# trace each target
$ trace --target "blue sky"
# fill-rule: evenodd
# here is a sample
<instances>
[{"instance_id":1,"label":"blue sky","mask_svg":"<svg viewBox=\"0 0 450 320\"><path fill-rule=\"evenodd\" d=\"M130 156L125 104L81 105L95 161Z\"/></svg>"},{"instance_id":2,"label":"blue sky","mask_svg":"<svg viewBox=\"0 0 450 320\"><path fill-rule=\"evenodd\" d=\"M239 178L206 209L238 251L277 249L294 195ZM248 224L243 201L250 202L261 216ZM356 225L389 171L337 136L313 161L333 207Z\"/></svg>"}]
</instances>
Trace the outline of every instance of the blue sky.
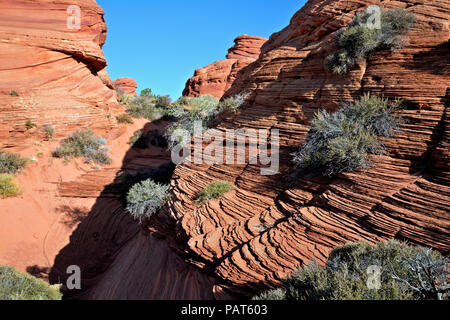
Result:
<instances>
[{"instance_id":1,"label":"blue sky","mask_svg":"<svg viewBox=\"0 0 450 320\"><path fill-rule=\"evenodd\" d=\"M152 88L153 92L159 94L170 94L173 99L179 98L187 80L193 75L195 69L205 66L217 60L224 59L236 36L243 34L267 37L288 25L291 18L304 4L305 0L175 0L169 1L149 0L132 0L128 1L108 0L96 0L105 11L105 17L108 28L108 35L104 50L108 63L107 70L113 80L120 77L133 77L138 83L139 91L144 88Z\"/></svg>"}]
</instances>

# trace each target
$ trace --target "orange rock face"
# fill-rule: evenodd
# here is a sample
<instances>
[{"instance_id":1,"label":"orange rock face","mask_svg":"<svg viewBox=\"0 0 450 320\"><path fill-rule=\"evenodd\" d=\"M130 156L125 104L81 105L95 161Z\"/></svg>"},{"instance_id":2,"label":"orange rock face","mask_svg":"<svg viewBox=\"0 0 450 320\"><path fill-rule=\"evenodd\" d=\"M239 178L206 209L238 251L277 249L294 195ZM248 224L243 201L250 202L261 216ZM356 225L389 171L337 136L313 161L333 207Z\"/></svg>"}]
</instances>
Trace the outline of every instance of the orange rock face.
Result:
<instances>
[{"instance_id":1,"label":"orange rock face","mask_svg":"<svg viewBox=\"0 0 450 320\"><path fill-rule=\"evenodd\" d=\"M106 63L102 48L106 38L106 27L103 17L103 10L92 0L61 1L39 0L5 0L0 2L0 148L21 145L24 140L25 124L28 119L41 128L48 124L55 126L57 135L64 135L77 126L88 126L92 128L105 128L113 125L110 114L119 108L111 81L105 69ZM77 6L79 10L75 9L69 10L69 6ZM79 20L79 28L76 25Z\"/></svg>"},{"instance_id":2,"label":"orange rock face","mask_svg":"<svg viewBox=\"0 0 450 320\"><path fill-rule=\"evenodd\" d=\"M364 240L372 243L384 239L396 238L420 245L431 246L446 254L450 253L450 168L449 127L450 62L449 37L450 2L446 1L383 1L385 7L403 7L417 16L417 23L409 35L409 44L396 52L380 51L342 77L326 70L325 58L336 50L336 32L348 24L356 13L379 1L358 0L354 1L311 0L296 14L288 27L272 36L263 47L260 58L241 72L226 95L232 95L244 90L251 93L244 109L218 126L220 130L240 128L279 129L281 169L276 176L261 176L259 165L183 165L177 167L172 183L173 195L169 208L170 214L180 228L179 232L194 263L213 272L224 286L250 295L268 287L275 286L294 269L314 259L323 263L332 248L350 241ZM393 137L385 140L386 154L376 158L372 169L343 174L333 179L309 174L288 182L292 169L292 154L304 144L314 113L320 109L335 110L344 102L356 99L365 92L403 99L403 108L398 112L406 121L405 127ZM222 198L200 205L194 202L197 193L212 181L229 180L238 187ZM196 75L196 79L207 79L211 66ZM192 95L201 94L197 88ZM192 83L210 83L196 80Z\"/></svg>"},{"instance_id":3,"label":"orange rock face","mask_svg":"<svg viewBox=\"0 0 450 320\"><path fill-rule=\"evenodd\" d=\"M247 66L258 58L262 45L268 40L264 38L245 35L241 35L235 39L235 45L231 48L225 60L221 60L200 69L196 70L194 76L187 81L183 96L196 97L209 94L219 98L229 89L236 78L240 70Z\"/></svg>"},{"instance_id":4,"label":"orange rock face","mask_svg":"<svg viewBox=\"0 0 450 320\"><path fill-rule=\"evenodd\" d=\"M116 89L124 93L124 94L133 95L137 95L136 91L137 87L137 83L134 79L130 78L119 78L114 81L113 84Z\"/></svg>"}]
</instances>

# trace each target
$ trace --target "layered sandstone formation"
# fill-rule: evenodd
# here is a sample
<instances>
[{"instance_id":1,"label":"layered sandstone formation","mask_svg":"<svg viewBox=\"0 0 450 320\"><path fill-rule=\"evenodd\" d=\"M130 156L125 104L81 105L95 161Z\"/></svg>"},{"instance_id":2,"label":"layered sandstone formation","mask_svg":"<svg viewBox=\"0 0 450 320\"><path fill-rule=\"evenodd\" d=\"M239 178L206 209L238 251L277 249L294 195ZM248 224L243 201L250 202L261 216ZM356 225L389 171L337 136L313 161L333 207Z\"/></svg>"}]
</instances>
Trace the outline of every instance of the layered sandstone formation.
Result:
<instances>
[{"instance_id":1,"label":"layered sandstone formation","mask_svg":"<svg viewBox=\"0 0 450 320\"><path fill-rule=\"evenodd\" d=\"M116 90L125 94L132 95L137 95L136 91L137 87L137 81L131 78L117 78L113 83L114 87Z\"/></svg>"},{"instance_id":2,"label":"layered sandstone formation","mask_svg":"<svg viewBox=\"0 0 450 320\"><path fill-rule=\"evenodd\" d=\"M248 294L276 285L295 268L314 259L323 263L332 248L349 241L364 240L370 242L393 238L433 247L446 254L450 253L450 187L449 140L450 56L449 37L450 3L446 1L358 1L311 0L293 17L289 26L272 36L264 46L258 60L243 70L226 94L232 95L242 91L252 92L243 111L219 125L220 130L242 128L279 129L281 169L276 176L261 176L259 165L182 165L177 167L172 184L172 199L168 209L171 216L178 224L180 237L186 244L188 255L195 264L217 276L222 287ZM403 99L403 108L398 112L406 121L405 127L393 137L384 141L386 154L376 158L372 169L343 174L333 179L312 174L292 178L292 154L303 145L314 113L321 109L332 111L347 101L353 101L365 92ZM361 62L348 74L341 77L331 73L325 68L325 58L336 50L336 32L348 23L356 13L365 9L369 4L380 4L386 7L403 7L417 16L417 23L409 35L409 44L394 53L383 51L374 54L368 62ZM196 193L212 182L221 180L231 181L238 187L221 199L199 205L194 202Z\"/></svg>"},{"instance_id":3,"label":"layered sandstone formation","mask_svg":"<svg viewBox=\"0 0 450 320\"><path fill-rule=\"evenodd\" d=\"M111 114L119 108L112 82L105 69L106 63L102 48L106 38L107 29L103 18L104 12L93 0L62 0L57 2L49 0L2 0L0 4L0 148L22 145L25 139L32 135L34 139L41 134L40 129L48 124L55 126L57 135L64 135L78 126L88 126L92 128L105 128L113 125ZM26 132L25 124L28 119L38 126L33 132ZM79 7L80 29L76 28L77 18L77 10L67 10L71 6Z\"/></svg>"},{"instance_id":4,"label":"layered sandstone formation","mask_svg":"<svg viewBox=\"0 0 450 320\"><path fill-rule=\"evenodd\" d=\"M219 98L229 89L236 78L240 70L252 63L258 58L262 45L268 40L264 38L245 35L241 35L234 40L235 44L232 48L230 48L225 60L221 60L200 69L196 70L194 76L187 81L183 96L196 97L209 94Z\"/></svg>"},{"instance_id":5,"label":"layered sandstone formation","mask_svg":"<svg viewBox=\"0 0 450 320\"><path fill-rule=\"evenodd\" d=\"M335 50L337 31L348 23L355 14L376 1L351 1L311 0L293 18L289 26L273 36L263 47L260 57L241 71L226 95L231 95L243 91L250 92L246 106L237 115L229 115L217 128L221 130L243 128L276 129L280 131L280 172L273 176L260 176L260 165L181 165L176 168L171 182L172 197L167 207L141 233L134 230L119 203L104 192L101 206L93 208L89 217L73 235L71 243L61 252L53 269L54 279L65 279L64 269L76 260L83 265L83 290L67 297L100 298L224 298L250 296L267 288L275 286L294 269L314 259L323 264L332 248L345 242L363 240L370 242L393 238L433 247L448 255L450 251L450 213L449 122L448 111L450 72L449 28L450 4L445 1L383 1L385 7L404 7L416 14L418 21L409 36L409 45L395 53L379 52L367 63L361 62L348 74L342 77L329 73L324 66L326 56ZM335 110L344 102L354 100L367 91L405 100L399 113L406 121L405 127L393 137L385 140L386 154L376 158L372 169L344 174L332 179L311 174L300 176L293 176L291 154L303 145L315 112L320 109ZM196 194L212 181L231 180L237 188L220 199L199 205L195 202ZM191 265L204 271L192 272ZM176 252L177 258L164 255ZM172 266L178 266L177 273L173 272ZM192 265L180 264L180 259Z\"/></svg>"}]
</instances>

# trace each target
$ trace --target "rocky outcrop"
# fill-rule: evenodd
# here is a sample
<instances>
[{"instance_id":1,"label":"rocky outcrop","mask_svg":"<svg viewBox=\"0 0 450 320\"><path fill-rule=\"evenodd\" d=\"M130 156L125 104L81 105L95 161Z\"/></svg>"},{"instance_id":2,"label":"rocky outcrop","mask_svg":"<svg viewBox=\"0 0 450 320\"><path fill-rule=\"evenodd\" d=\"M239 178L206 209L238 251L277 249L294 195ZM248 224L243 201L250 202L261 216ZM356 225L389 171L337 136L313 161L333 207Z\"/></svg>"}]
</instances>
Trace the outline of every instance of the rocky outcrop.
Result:
<instances>
[{"instance_id":1,"label":"rocky outcrop","mask_svg":"<svg viewBox=\"0 0 450 320\"><path fill-rule=\"evenodd\" d=\"M221 60L200 69L196 70L194 76L187 81L183 96L196 97L209 94L219 98L229 89L236 78L239 71L257 59L260 53L261 46L268 40L260 37L241 35L235 39L235 45L229 51L225 60Z\"/></svg>"},{"instance_id":2,"label":"rocky outcrop","mask_svg":"<svg viewBox=\"0 0 450 320\"><path fill-rule=\"evenodd\" d=\"M243 70L225 95L232 95L243 91L250 92L245 109L217 126L221 130L241 128L280 129L280 173L274 176L261 176L259 165L182 165L177 167L172 184L172 199L169 206L169 214L178 224L180 237L186 244L192 262L217 276L221 286L250 295L268 287L275 286L294 269L314 259L323 263L332 248L345 242L363 240L370 242L393 238L433 247L446 254L450 253L450 201L449 126L450 62L449 38L450 3L446 1L352 1L310 0L292 19L288 27L272 36L263 47L259 59ZM384 141L387 153L376 158L372 169L343 174L333 179L310 174L288 181L292 171L291 154L304 144L314 113L320 109L332 111L347 101L353 101L365 92L403 99L403 108L398 112L406 121L404 128L393 137ZM331 73L325 68L325 58L336 50L336 33L369 4L380 4L386 7L403 7L417 16L417 23L409 35L409 44L394 53L383 51L374 54L368 62L361 62L348 74L342 77ZM196 193L212 182L219 180L231 181L238 187L221 199L199 205L194 201ZM213 78L208 71L218 67L211 66L199 71L186 92L196 96ZM230 68L225 62L218 62L223 71Z\"/></svg>"},{"instance_id":3,"label":"rocky outcrop","mask_svg":"<svg viewBox=\"0 0 450 320\"><path fill-rule=\"evenodd\" d=\"M136 91L137 87L137 81L131 78L117 78L113 83L114 87L116 90L125 94L132 95L137 95Z\"/></svg>"},{"instance_id":4,"label":"rocky outcrop","mask_svg":"<svg viewBox=\"0 0 450 320\"><path fill-rule=\"evenodd\" d=\"M6 0L0 2L0 148L21 146L27 137L25 124L28 119L40 128L48 124L55 126L57 135L64 135L78 126L88 126L92 128L106 128L114 124L112 115L119 107L111 81L105 69L106 63L102 48L106 38L107 29L103 17L104 11L93 0L62 0L57 2L48 0L24 0L18 1ZM68 10L71 5L80 8L80 29L76 27L77 10ZM39 130L32 135L35 140Z\"/></svg>"}]
</instances>

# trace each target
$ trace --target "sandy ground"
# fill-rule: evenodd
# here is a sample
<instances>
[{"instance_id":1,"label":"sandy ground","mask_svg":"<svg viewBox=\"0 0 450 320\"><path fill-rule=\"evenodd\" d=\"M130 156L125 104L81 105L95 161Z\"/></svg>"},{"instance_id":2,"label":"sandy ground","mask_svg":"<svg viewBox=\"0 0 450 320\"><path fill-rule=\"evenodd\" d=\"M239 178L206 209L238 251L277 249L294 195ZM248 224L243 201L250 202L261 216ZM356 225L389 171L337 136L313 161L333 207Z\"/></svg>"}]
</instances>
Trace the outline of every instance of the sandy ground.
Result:
<instances>
[{"instance_id":1,"label":"sandy ground","mask_svg":"<svg viewBox=\"0 0 450 320\"><path fill-rule=\"evenodd\" d=\"M45 279L54 262L55 257L61 249L69 243L69 237L81 221L84 215L87 215L97 199L91 197L81 198L72 198L60 197L58 190L61 183L75 181L87 172L98 169L84 163L82 159L74 160L69 163L65 163L60 159L51 158L51 151L59 145L59 141L34 141L18 152L24 157L29 157L35 160L20 174L16 178L22 187L23 193L19 197L0 200L0 265L10 265L22 272L27 271ZM108 139L112 164L100 169L112 172L110 181L100 181L106 185L114 179L114 173L120 170L125 155L129 149L128 141L135 131L143 128L148 121L140 119L131 125L122 125L102 135ZM104 186L99 186L100 191Z\"/></svg>"}]
</instances>

